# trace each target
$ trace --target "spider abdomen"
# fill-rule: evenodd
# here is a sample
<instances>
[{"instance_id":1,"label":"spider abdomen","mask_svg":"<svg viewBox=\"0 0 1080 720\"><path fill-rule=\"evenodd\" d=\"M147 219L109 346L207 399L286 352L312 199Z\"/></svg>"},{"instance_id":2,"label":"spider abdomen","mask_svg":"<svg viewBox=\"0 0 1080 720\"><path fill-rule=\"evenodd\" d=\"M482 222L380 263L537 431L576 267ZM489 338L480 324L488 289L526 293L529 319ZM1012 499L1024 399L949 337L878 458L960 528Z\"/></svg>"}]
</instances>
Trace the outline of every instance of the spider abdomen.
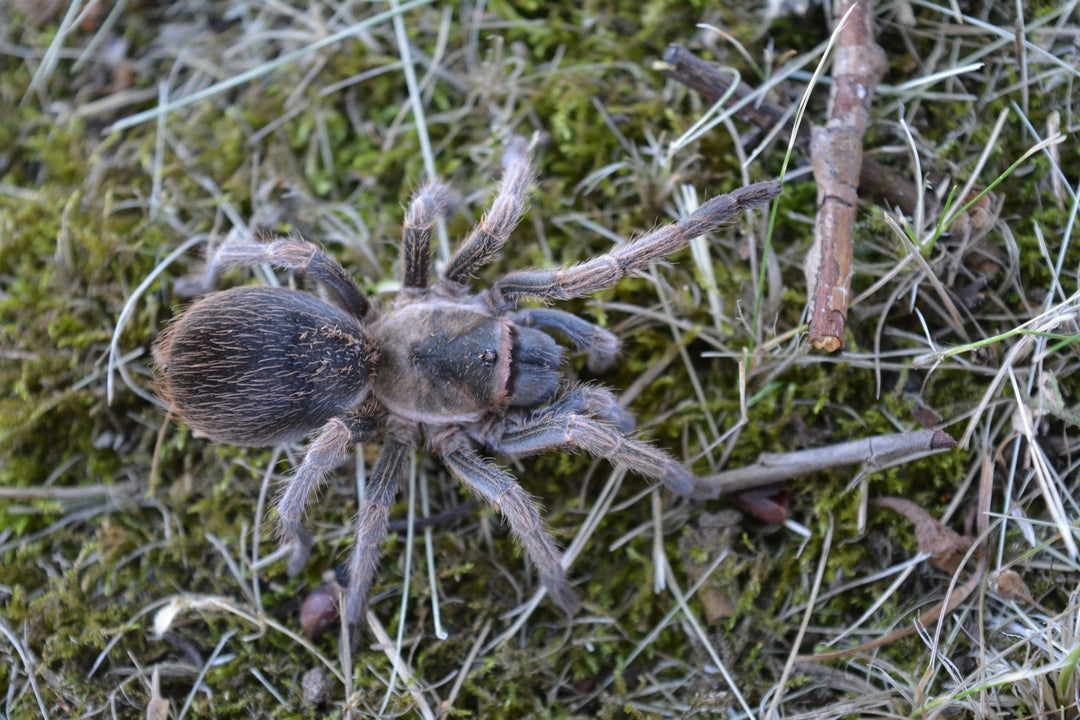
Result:
<instances>
[{"instance_id":1,"label":"spider abdomen","mask_svg":"<svg viewBox=\"0 0 1080 720\"><path fill-rule=\"evenodd\" d=\"M296 440L360 403L368 393L378 353L368 334L354 317L311 295L289 289L245 286L207 295L193 304L164 332L155 345L154 354L161 371L158 390L185 424L217 440L239 445L271 445Z\"/></svg>"}]
</instances>

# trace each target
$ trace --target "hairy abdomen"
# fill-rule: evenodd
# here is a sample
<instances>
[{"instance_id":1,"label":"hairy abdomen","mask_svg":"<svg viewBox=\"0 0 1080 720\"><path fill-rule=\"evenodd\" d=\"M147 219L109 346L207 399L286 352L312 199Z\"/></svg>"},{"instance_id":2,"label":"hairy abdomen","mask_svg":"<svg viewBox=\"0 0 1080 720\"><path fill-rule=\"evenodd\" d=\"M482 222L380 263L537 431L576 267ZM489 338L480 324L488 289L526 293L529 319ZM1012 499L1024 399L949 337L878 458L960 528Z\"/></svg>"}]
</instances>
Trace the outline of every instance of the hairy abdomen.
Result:
<instances>
[{"instance_id":1,"label":"hairy abdomen","mask_svg":"<svg viewBox=\"0 0 1080 720\"><path fill-rule=\"evenodd\" d=\"M206 296L191 305L163 334L153 348L160 374L158 388L162 397L186 424L216 440L239 445L270 445L296 440L358 404L368 393L378 353L358 320L343 311L305 293L281 288L240 287Z\"/></svg>"}]
</instances>

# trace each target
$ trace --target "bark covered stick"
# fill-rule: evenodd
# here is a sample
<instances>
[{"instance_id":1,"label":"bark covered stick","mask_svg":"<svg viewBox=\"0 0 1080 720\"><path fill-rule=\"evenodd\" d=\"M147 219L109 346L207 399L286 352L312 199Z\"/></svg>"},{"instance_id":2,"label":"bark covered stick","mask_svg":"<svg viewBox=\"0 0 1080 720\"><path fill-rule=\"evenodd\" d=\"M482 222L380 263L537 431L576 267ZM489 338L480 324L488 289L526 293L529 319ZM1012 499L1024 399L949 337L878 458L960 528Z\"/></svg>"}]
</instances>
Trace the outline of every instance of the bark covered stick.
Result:
<instances>
[{"instance_id":1,"label":"bark covered stick","mask_svg":"<svg viewBox=\"0 0 1080 720\"><path fill-rule=\"evenodd\" d=\"M707 101L716 102L730 89L732 76L714 63L701 59L682 45L672 44L667 47L662 60L654 65L654 69L697 92ZM872 158L863 156L860 168L859 185L868 195L881 196L890 207L897 207L907 216L914 215L919 194L915 185L910 178L884 165ZM788 142L795 122L790 118L785 119L785 110L765 99L746 104L737 111L738 117L767 131L780 122L785 122L777 138L782 142ZM807 124L800 124L794 148L805 155L810 151L810 134ZM731 97L733 103L738 103L755 91L745 83L739 83Z\"/></svg>"},{"instance_id":2,"label":"bark covered stick","mask_svg":"<svg viewBox=\"0 0 1080 720\"><path fill-rule=\"evenodd\" d=\"M824 127L814 127L811 134L812 166L817 183L819 204L814 243L804 262L810 292L808 340L817 348L834 351L842 347L850 290L853 253L853 237L857 204L863 139L869 118L874 89L887 67L885 52L874 41L872 0L835 0L836 17L849 16L839 31L833 65L834 84L830 96L829 118Z\"/></svg>"},{"instance_id":3,"label":"bark covered stick","mask_svg":"<svg viewBox=\"0 0 1080 720\"><path fill-rule=\"evenodd\" d=\"M695 484L703 494L714 497L769 485L812 473L854 463L865 463L876 470L904 463L956 447L956 442L945 431L925 429L859 439L821 447L779 454L763 453L754 464L695 479Z\"/></svg>"}]
</instances>

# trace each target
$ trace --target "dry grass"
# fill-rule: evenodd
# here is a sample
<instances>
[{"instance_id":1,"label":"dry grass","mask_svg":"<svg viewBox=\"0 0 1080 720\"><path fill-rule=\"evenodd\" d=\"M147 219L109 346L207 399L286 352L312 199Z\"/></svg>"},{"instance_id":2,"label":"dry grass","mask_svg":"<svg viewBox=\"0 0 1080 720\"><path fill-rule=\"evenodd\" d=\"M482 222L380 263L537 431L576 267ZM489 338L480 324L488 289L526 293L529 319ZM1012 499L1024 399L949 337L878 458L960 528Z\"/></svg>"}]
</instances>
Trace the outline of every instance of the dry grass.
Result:
<instances>
[{"instance_id":1,"label":"dry grass","mask_svg":"<svg viewBox=\"0 0 1080 720\"><path fill-rule=\"evenodd\" d=\"M834 357L808 351L802 337L806 285L800 266L812 232L815 193L803 158L792 157L776 218L746 217L724 235L696 241L690 253L573 309L615 330L625 342L620 366L597 380L620 389L647 435L706 475L753 462L761 452L782 452L933 425L962 441L959 450L891 467L840 468L791 483L791 520L777 527L726 512L726 502L689 503L588 458L547 455L513 469L542 501L586 605L568 620L545 597L496 516L482 510L390 537L357 653L343 637L303 638L298 605L349 545L348 519L376 448L363 448L337 473L313 517L320 540L307 575L288 580L265 513L275 484L286 480L303 447L256 451L214 446L165 420L151 392L147 347L180 302L170 290L209 240L258 228L298 232L329 247L375 296L392 296L402 204L424 176L440 175L462 194L462 210L440 229L437 260L485 208L498 166L498 138L507 132L542 133L541 176L530 213L485 281L513 267L581 259L728 188L779 174L786 147L724 115L705 133L682 137L710 108L650 67L672 41L731 65L794 112L830 37L820 7L803 16L677 3L467 4L176 0L114 4L0 1L0 389L0 690L0 718L65 717L815 717L1078 717L1080 586L1077 547L1078 250L1072 243L1078 209L1077 3L879 2L879 37L891 64L877 97L867 150L922 188L917 210L905 217L871 197L860 210L847 350ZM871 497L902 495L975 542L952 574L930 566L907 520L869 504ZM403 519L455 510L465 499L443 469L420 454L394 514ZM914 627L910 636L831 659L816 657ZM810 94L804 122L824 118L823 85ZM293 282L261 271L256 282ZM939 603L956 606L922 623ZM576 358L569 372L591 380Z\"/></svg>"}]
</instances>

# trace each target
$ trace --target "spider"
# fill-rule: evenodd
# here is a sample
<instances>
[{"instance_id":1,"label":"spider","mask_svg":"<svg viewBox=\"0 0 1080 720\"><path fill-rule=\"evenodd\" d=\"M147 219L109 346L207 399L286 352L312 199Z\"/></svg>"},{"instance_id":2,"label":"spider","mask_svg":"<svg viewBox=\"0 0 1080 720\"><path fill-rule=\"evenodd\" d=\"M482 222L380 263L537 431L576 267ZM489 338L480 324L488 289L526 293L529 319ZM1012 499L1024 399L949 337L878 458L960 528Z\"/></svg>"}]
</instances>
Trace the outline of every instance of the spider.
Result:
<instances>
[{"instance_id":1,"label":"spider","mask_svg":"<svg viewBox=\"0 0 1080 720\"><path fill-rule=\"evenodd\" d=\"M154 346L158 395L186 425L218 442L255 447L289 443L314 434L302 461L276 499L280 538L291 547L287 570L293 576L305 567L314 539L304 524L305 508L328 474L357 443L383 443L357 514L343 616L353 625L361 618L391 508L412 449L423 444L436 455L455 478L501 513L537 568L544 587L561 608L573 615L579 603L535 502L510 474L486 457L489 452L515 458L560 448L577 449L658 481L680 495L701 497L690 472L666 452L630 436L634 422L607 388L561 382L562 351L550 332L584 355L591 372L610 366L620 344L613 333L566 311L548 307L518 308L520 300L558 301L590 295L686 246L689 239L712 231L743 210L766 203L781 192L778 181L761 182L710 199L686 217L577 265L510 272L480 292L470 292L472 275L502 248L522 214L533 176L527 141L515 136L504 151L502 181L492 205L432 282L429 237L435 220L448 212L452 195L439 181L416 190L404 215L402 289L387 312L377 306L334 259L312 243L297 238L227 239L209 257L202 286L205 291L221 269L266 263L305 274L321 284L332 304L302 291L277 287L243 286L206 294L184 310L163 332Z\"/></svg>"}]
</instances>

